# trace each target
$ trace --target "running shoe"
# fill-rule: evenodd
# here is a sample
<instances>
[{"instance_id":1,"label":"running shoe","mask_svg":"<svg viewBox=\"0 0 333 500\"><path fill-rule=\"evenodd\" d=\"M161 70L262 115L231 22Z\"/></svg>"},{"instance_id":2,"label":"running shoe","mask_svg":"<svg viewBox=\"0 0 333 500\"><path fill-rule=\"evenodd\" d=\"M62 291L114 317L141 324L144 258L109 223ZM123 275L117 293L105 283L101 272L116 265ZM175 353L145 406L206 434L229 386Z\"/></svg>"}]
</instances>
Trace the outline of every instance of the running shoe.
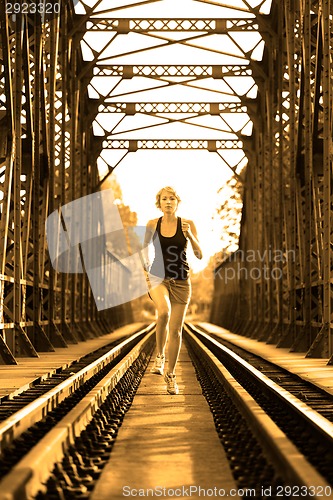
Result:
<instances>
[{"instance_id":1,"label":"running shoe","mask_svg":"<svg viewBox=\"0 0 333 500\"><path fill-rule=\"evenodd\" d=\"M164 379L167 384L167 392L172 395L176 395L179 394L179 390L178 386L176 382L176 376L173 374L166 374Z\"/></svg>"},{"instance_id":2,"label":"running shoe","mask_svg":"<svg viewBox=\"0 0 333 500\"><path fill-rule=\"evenodd\" d=\"M155 359L153 367L151 369L151 373L162 375L163 375L165 360L165 356L163 355L157 355Z\"/></svg>"}]
</instances>

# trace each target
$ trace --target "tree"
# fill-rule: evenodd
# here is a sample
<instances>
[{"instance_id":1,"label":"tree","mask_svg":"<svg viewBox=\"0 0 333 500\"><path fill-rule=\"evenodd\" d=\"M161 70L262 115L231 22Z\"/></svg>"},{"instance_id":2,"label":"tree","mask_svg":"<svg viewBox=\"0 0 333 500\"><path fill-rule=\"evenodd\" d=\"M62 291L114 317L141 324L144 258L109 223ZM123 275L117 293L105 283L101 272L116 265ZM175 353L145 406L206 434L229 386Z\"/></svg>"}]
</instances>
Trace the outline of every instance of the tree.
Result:
<instances>
[{"instance_id":1,"label":"tree","mask_svg":"<svg viewBox=\"0 0 333 500\"><path fill-rule=\"evenodd\" d=\"M132 211L130 206L124 204L122 191L115 175L113 173L104 184L104 189L112 189L114 198L114 202L117 206L122 221L123 229L118 231L113 231L108 235L106 244L108 251L120 260L125 258L132 254L135 254L141 250L143 241L143 228L137 226L137 213ZM139 265L130 266L130 280L128 285L133 292L133 296L139 297L131 301L131 308L134 321L150 321L154 318L155 310L153 303L147 294L140 295L142 288L143 268ZM128 261L126 265L130 265Z\"/></svg>"},{"instance_id":2,"label":"tree","mask_svg":"<svg viewBox=\"0 0 333 500\"><path fill-rule=\"evenodd\" d=\"M122 222L124 230L122 231L112 232L112 236L110 235L107 239L107 246L108 250L119 258L126 257L137 250L140 243L134 229L137 224L137 213L132 211L129 206L124 204L122 190L114 173L107 180L104 185L106 189L112 189L115 200L114 202L117 206Z\"/></svg>"},{"instance_id":3,"label":"tree","mask_svg":"<svg viewBox=\"0 0 333 500\"><path fill-rule=\"evenodd\" d=\"M221 221L221 251L216 254L213 258L216 261L221 261L237 250L239 242L240 229L242 213L242 205L243 185L239 180L234 177L231 177L224 186L220 188L218 192L221 198L221 204L216 212L215 219Z\"/></svg>"}]
</instances>

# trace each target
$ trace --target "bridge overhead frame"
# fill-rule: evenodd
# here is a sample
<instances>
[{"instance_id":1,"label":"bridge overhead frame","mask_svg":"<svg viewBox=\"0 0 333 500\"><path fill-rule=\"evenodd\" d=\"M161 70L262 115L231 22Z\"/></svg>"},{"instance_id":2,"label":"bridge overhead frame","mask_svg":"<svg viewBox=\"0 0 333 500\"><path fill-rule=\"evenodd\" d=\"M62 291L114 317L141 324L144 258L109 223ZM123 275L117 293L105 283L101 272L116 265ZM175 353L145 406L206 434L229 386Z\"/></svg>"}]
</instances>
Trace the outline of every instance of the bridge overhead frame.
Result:
<instances>
[{"instance_id":1,"label":"bridge overhead frame","mask_svg":"<svg viewBox=\"0 0 333 500\"><path fill-rule=\"evenodd\" d=\"M171 19L113 18L110 9L95 16L94 6L86 7L86 14L77 14L72 0L61 0L61 16L55 15L43 22L39 14L5 15L5 0L1 0L0 146L1 203L0 354L5 363L14 363L19 356L38 356L38 351L49 350L98 335L131 319L130 309L126 307L97 312L86 274L59 274L50 265L44 229L46 216L70 201L96 191L119 163L109 164L102 178L97 166L102 149L124 150L123 157L140 149L205 149L224 158L227 148L241 148L249 161L245 170L243 159L229 167L244 186L244 205L239 252L216 270L214 303L212 321L241 333L314 356L332 357L332 236L331 232L332 176L332 0L273 0L270 16L259 14L263 1L253 8L244 1L253 19ZM86 33L102 30L118 36L133 33L180 32L230 35L234 32L259 30L265 43L263 61L257 62L243 49L244 65L172 65L140 64L139 55L137 65L107 63L102 50L93 50L91 61L84 60L80 46ZM116 101L100 93L97 98L89 98L89 87L94 77L118 76L123 81L142 76L172 86L172 78L203 80L209 78L220 81L233 76L251 77L258 88L257 97L237 96L236 102L127 102L126 98ZM167 123L186 122L185 113L195 117L245 112L253 124L252 136L245 135L242 129L229 130L228 138L209 136L209 127L202 126L202 137L196 140L186 137L182 139L132 136L137 130L128 128L122 136L106 129L103 136L94 136L93 125L100 114L119 114L121 119L140 114L152 117L162 113ZM220 270L239 269L238 262L244 270L231 280L224 280ZM117 276L107 276L112 287ZM260 268L260 277L253 271Z\"/></svg>"}]
</instances>

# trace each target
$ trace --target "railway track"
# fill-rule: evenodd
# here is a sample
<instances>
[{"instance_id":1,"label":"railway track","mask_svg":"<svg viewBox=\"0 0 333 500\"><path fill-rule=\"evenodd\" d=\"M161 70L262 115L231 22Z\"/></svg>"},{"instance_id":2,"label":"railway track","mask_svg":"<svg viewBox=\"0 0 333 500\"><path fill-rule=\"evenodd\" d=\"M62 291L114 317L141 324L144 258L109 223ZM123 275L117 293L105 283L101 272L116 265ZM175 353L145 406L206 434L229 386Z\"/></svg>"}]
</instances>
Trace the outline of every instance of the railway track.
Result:
<instances>
[{"instance_id":1,"label":"railway track","mask_svg":"<svg viewBox=\"0 0 333 500\"><path fill-rule=\"evenodd\" d=\"M76 388L81 384L86 382L93 373L95 369L99 367L99 364L92 364L99 359L103 365L105 360L103 356L122 343L126 336L124 336L99 348L80 358L61 367L55 369L36 379L30 384L28 388L20 389L7 396L0 398L0 423L7 419L12 415L47 393L51 396L50 391L54 388L58 387L54 394L58 394L60 388L70 387L75 379ZM123 349L118 352L115 348L111 357L115 359ZM149 325L147 331L153 327L153 325ZM65 382L63 386L60 387L61 382ZM68 395L65 391L62 396ZM130 345L131 344L127 344L127 349ZM52 398L50 403L53 404ZM75 375L79 373L79 376Z\"/></svg>"},{"instance_id":2,"label":"railway track","mask_svg":"<svg viewBox=\"0 0 333 500\"><path fill-rule=\"evenodd\" d=\"M105 465L110 459L118 431L133 400L154 348L154 325L150 326L113 348L84 369L90 373L89 377L79 372L68 379L42 397L37 399L2 423L0 427L1 456L0 469L4 474L0 483L0 500L22 500L35 498L42 500L88 499ZM259 498L333 498L331 473L325 462L332 457L332 424L323 417L315 418L305 403L298 400L290 394L287 398L282 388L278 396L271 394L276 384L257 369L247 367L254 378L252 383L263 396L260 402L258 395L251 393L248 373L243 384L238 373L233 376L232 371L242 372L248 363L205 333L188 324L185 328L184 338L204 394L211 409L218 434L227 454L234 477L240 488L255 487ZM281 414L297 431L316 453L315 460L303 452L277 421L276 414ZM16 417L25 410L25 417ZM272 401L276 396L278 403Z\"/></svg>"},{"instance_id":3,"label":"railway track","mask_svg":"<svg viewBox=\"0 0 333 500\"><path fill-rule=\"evenodd\" d=\"M274 435L273 429L280 429L295 449L288 452L285 462L280 464L280 472L292 469L293 465L288 463L289 458L293 453L309 462L314 475L318 472L321 481L328 485L333 485L333 424L317 411L311 408L308 404L291 393L303 394L304 382L295 377L276 366L233 346L233 350L225 346L221 339L214 338L208 333L191 325L186 325L185 330L188 335L197 339L209 351L209 356L222 366L229 374L246 392L255 404L265 412L265 418L269 416L270 434ZM318 398L321 402L321 407L313 400L314 406L318 409L322 408L324 397L326 402L324 414L332 407L332 396L325 393L313 385L311 395L318 393ZM310 482L303 475L302 481L309 486L315 484L315 477L308 470L307 474ZM259 440L262 439L263 426L259 423L258 427L254 430ZM242 353L255 364L259 363L260 371L238 354ZM289 484L297 484L297 476L288 478ZM279 381L280 385L266 375L264 365L271 377ZM293 391L286 390L282 385L287 378L287 387ZM275 464L279 463L278 455L272 457ZM268 454L272 443L270 442L266 450ZM303 461L302 470L306 470L306 465ZM309 392L311 384L306 383ZM329 486L326 491L332 494Z\"/></svg>"},{"instance_id":4,"label":"railway track","mask_svg":"<svg viewBox=\"0 0 333 500\"><path fill-rule=\"evenodd\" d=\"M137 363L137 359L144 360L149 359L153 345L152 336L154 332L154 324L136 333L101 355L100 349L98 358L68 377L53 388L14 413L0 424L0 499L15 498L19 500L26 498L34 498L43 482L47 479L54 465L62 459L64 449L75 439L75 435L85 429L95 412L111 392L114 400L118 402L115 407L114 430L120 425L124 415L123 408L126 407L121 392L126 377L122 379L129 370L132 364ZM116 388L120 379L122 384Z\"/></svg>"},{"instance_id":5,"label":"railway track","mask_svg":"<svg viewBox=\"0 0 333 500\"><path fill-rule=\"evenodd\" d=\"M304 402L314 410L333 423L333 395L312 383L307 381L274 363L268 361L263 358L224 339L220 334L210 332L202 326L187 325L194 331L207 333L221 344L232 351L281 387L285 389L299 399Z\"/></svg>"}]
</instances>

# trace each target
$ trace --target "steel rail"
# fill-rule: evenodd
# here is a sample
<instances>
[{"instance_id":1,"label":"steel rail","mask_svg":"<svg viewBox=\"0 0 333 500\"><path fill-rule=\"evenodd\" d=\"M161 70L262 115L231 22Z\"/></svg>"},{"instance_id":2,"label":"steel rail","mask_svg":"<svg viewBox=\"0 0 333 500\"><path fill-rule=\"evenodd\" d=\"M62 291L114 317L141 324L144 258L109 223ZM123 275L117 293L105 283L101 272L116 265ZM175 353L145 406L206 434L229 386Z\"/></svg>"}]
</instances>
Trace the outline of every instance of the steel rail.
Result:
<instances>
[{"instance_id":1,"label":"steel rail","mask_svg":"<svg viewBox=\"0 0 333 500\"><path fill-rule=\"evenodd\" d=\"M133 343L152 331L154 327L154 322L147 327L143 329L126 339L102 356L62 382L58 385L37 399L28 404L0 424L0 456L7 447L25 431L31 426L46 416L48 412L54 409L63 401L103 368L119 356Z\"/></svg>"},{"instance_id":2,"label":"steel rail","mask_svg":"<svg viewBox=\"0 0 333 500\"><path fill-rule=\"evenodd\" d=\"M333 444L333 423L332 423L304 402L301 401L285 389L281 387L276 383L228 348L224 346L204 332L198 329L194 325L189 324L191 330L196 334L207 340L221 351L226 354L238 364L242 366L247 372L272 393L279 398L291 408L304 418L313 428L322 433L324 439Z\"/></svg>"},{"instance_id":3,"label":"steel rail","mask_svg":"<svg viewBox=\"0 0 333 500\"><path fill-rule=\"evenodd\" d=\"M301 495L305 498L322 498L315 493L316 488L331 488L329 484L322 475L318 473L314 467L308 462L304 456L289 439L285 434L263 410L250 394L243 388L210 350L198 339L197 335L201 335L204 338L210 341L215 345L224 349L221 345L202 332L196 330L194 335L189 327L185 325L185 338L199 349L202 356L209 364L213 365L214 372L233 401L241 413L245 418L255 436L260 443L268 458L273 462L275 467L282 477L286 479L286 484L289 484L306 487L308 492L312 486L314 494L306 495ZM245 362L237 354L234 358L237 363ZM229 355L234 355L231 350L227 350Z\"/></svg>"},{"instance_id":4,"label":"steel rail","mask_svg":"<svg viewBox=\"0 0 333 500\"><path fill-rule=\"evenodd\" d=\"M68 447L74 444L75 439L87 426L92 419L95 413L130 367L143 351L151 340L155 330L150 328L149 332L145 330L135 335L137 339L141 334L145 335L139 342L85 397L24 456L3 479L0 483L0 500L25 500L33 498L43 489L56 463L61 462Z\"/></svg>"}]
</instances>

